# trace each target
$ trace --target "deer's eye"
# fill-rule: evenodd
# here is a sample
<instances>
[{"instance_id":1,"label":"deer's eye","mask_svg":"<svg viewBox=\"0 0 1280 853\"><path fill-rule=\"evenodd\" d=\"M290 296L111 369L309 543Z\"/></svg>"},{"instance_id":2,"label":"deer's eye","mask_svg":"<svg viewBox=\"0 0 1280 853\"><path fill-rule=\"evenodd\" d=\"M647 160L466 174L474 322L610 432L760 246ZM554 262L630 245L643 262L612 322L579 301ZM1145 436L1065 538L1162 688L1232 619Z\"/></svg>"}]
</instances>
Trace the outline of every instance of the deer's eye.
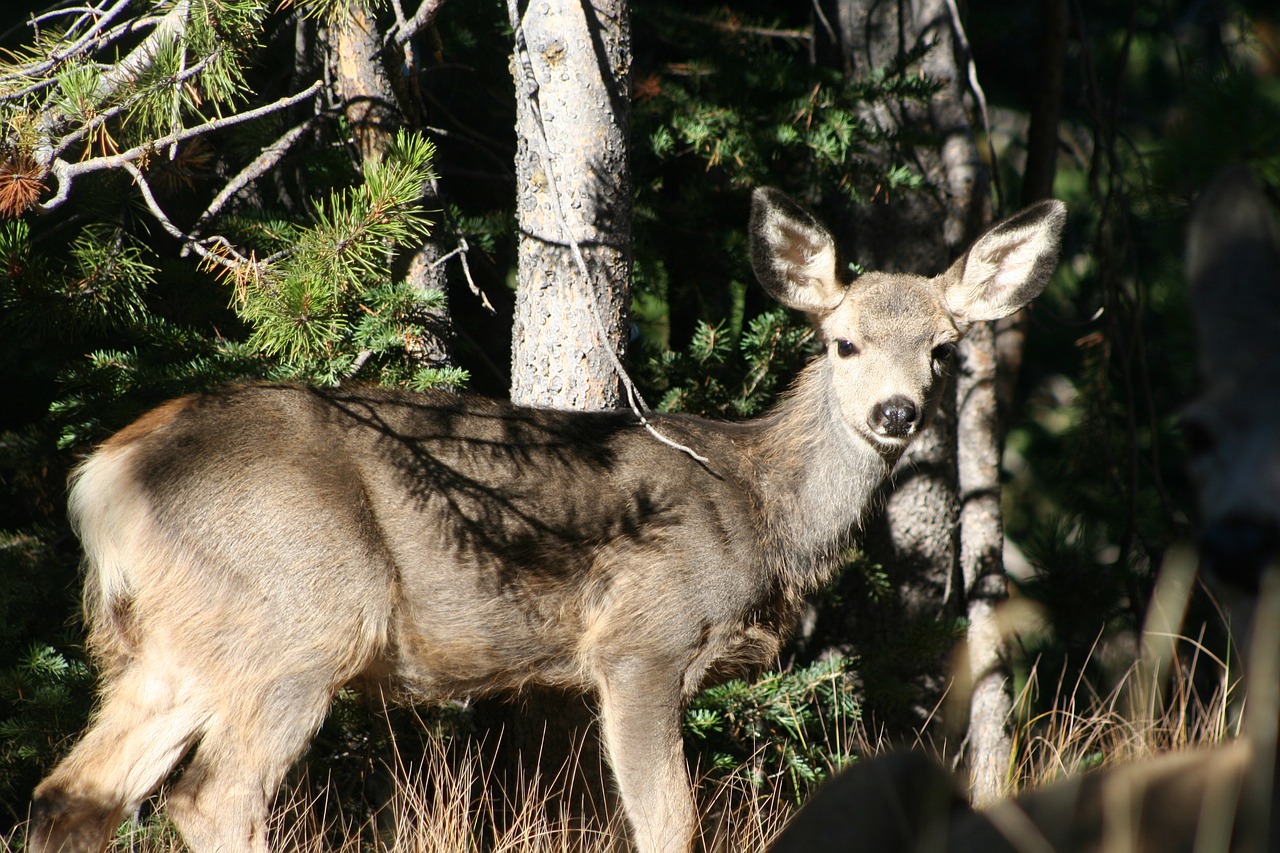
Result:
<instances>
[{"instance_id":1,"label":"deer's eye","mask_svg":"<svg viewBox=\"0 0 1280 853\"><path fill-rule=\"evenodd\" d=\"M842 358L848 358L857 354L859 350L853 342L846 339L837 339L835 342L835 348L838 355Z\"/></svg>"},{"instance_id":2,"label":"deer's eye","mask_svg":"<svg viewBox=\"0 0 1280 853\"><path fill-rule=\"evenodd\" d=\"M943 365L950 361L955 355L958 346L952 342L947 342L934 347L931 354L934 362Z\"/></svg>"}]
</instances>

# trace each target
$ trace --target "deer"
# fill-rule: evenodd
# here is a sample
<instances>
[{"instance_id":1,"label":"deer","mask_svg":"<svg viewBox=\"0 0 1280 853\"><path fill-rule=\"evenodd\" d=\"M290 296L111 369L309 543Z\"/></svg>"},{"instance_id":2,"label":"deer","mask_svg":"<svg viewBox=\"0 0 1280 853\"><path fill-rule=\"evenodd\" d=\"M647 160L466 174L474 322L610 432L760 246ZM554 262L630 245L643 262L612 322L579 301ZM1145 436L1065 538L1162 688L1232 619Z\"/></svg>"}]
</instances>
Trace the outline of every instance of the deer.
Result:
<instances>
[{"instance_id":1,"label":"deer","mask_svg":"<svg viewBox=\"0 0 1280 853\"><path fill-rule=\"evenodd\" d=\"M943 853L1179 853L1258 853L1280 851L1280 790L1277 786L1277 716L1280 712L1280 354L1280 228L1268 200L1244 166L1221 171L1197 200L1188 226L1185 273L1196 326L1201 387L1197 397L1182 413L1182 424L1199 507L1198 568L1219 597L1245 650L1245 678L1249 691L1239 737L1223 744L1164 754L1145 761L1090 771L978 810L970 808L952 773L927 755L894 751L854 766L818 791L772 844L769 853L808 853L851 849ZM1160 585L1167 574L1196 573L1196 555L1174 553L1165 559ZM1184 611L1186 598L1169 609Z\"/></svg>"},{"instance_id":2,"label":"deer","mask_svg":"<svg viewBox=\"0 0 1280 853\"><path fill-rule=\"evenodd\" d=\"M266 852L271 798L322 722L336 691L351 685L415 704L509 692L535 682L595 695L602 739L634 847L643 853L691 850L698 822L682 746L682 707L701 685L757 670L775 659L808 595L832 579L864 512L937 404L957 343L973 325L1017 312L1041 292L1056 266L1066 209L1060 201L1041 202L994 226L939 276L846 272L831 232L811 212L778 190L760 187L750 201L750 263L765 291L811 321L819 348L779 405L757 420L736 423L654 412L645 421L669 441L657 441L633 411L575 412L525 407L467 394L250 382L160 404L103 442L71 475L67 511L84 548L83 606L88 645L101 674L96 712L81 739L34 790L30 834L34 853L98 853L127 812L164 784L166 812L195 853Z\"/></svg>"}]
</instances>

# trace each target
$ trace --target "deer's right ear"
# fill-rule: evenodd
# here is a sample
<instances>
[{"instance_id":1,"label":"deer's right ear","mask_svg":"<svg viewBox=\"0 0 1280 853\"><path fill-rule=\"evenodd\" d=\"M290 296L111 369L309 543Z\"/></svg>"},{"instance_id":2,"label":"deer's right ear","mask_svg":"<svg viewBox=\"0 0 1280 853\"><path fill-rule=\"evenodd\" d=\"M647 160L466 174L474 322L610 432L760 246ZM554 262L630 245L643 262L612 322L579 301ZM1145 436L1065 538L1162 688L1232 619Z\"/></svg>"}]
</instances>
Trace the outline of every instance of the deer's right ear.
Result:
<instances>
[{"instance_id":1,"label":"deer's right ear","mask_svg":"<svg viewBox=\"0 0 1280 853\"><path fill-rule=\"evenodd\" d=\"M832 310L841 303L846 289L836 272L837 257L834 239L824 226L811 214L780 191L769 188L758 188L753 192L750 228L751 260L756 276L767 291L781 304L808 314L821 314Z\"/></svg>"}]
</instances>

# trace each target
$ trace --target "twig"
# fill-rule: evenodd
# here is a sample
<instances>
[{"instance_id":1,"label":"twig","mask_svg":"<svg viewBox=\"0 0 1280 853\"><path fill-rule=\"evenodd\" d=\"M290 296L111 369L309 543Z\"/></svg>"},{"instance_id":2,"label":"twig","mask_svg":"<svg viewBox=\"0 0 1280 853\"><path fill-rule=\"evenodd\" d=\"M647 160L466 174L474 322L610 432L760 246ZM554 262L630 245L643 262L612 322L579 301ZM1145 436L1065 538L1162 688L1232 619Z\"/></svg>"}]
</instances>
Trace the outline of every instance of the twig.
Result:
<instances>
[{"instance_id":1,"label":"twig","mask_svg":"<svg viewBox=\"0 0 1280 853\"><path fill-rule=\"evenodd\" d=\"M458 256L471 292L481 300L483 306L493 315L496 311L487 297L474 281L467 259L467 252L469 252L469 244L463 235L459 233L457 245L454 249L432 262L429 267L434 268L445 263L454 256Z\"/></svg>"},{"instance_id":2,"label":"twig","mask_svg":"<svg viewBox=\"0 0 1280 853\"><path fill-rule=\"evenodd\" d=\"M37 26L44 19L59 15L78 13L84 18L92 18L93 23L86 33L70 43L51 53L48 59L21 71L0 76L0 81L23 77L37 76L42 77L70 56L74 55L82 50L85 45L99 37L105 26L131 5L132 0L119 0L115 6L101 12L95 7L57 10L34 18L30 21L31 26ZM76 29L78 22L68 29L67 36Z\"/></svg>"},{"instance_id":3,"label":"twig","mask_svg":"<svg viewBox=\"0 0 1280 853\"><path fill-rule=\"evenodd\" d=\"M200 242L190 239L187 234L173 224L155 199L145 175L131 162L124 162L120 166L133 177L141 193L148 208L167 233L178 239L186 241L186 246L190 246L206 261L219 264L227 269L232 270L247 259L233 249L229 250L237 257L235 261L225 259L205 248Z\"/></svg>"},{"instance_id":4,"label":"twig","mask_svg":"<svg viewBox=\"0 0 1280 853\"><path fill-rule=\"evenodd\" d=\"M543 161L548 191L556 217L582 280L590 285L592 279L579 244L568 225L563 209L555 178L554 161L549 142L545 134L542 115L538 103L538 86L518 10L518 0L506 0L515 44L515 55L519 70L518 78L524 82L522 95L526 97L535 120L534 142ZM616 351L607 343L609 338L593 294L589 301L598 336L612 363L616 374L627 391L628 404L644 428L660 442L685 453L702 464L709 464L709 460L692 449L666 437L651 424L645 413L650 411L626 371Z\"/></svg>"},{"instance_id":5,"label":"twig","mask_svg":"<svg viewBox=\"0 0 1280 853\"><path fill-rule=\"evenodd\" d=\"M814 35L811 29L781 29L749 25L727 21L713 20L703 16L683 13L668 13L675 19L707 27L724 32L793 41L810 42L814 41Z\"/></svg>"},{"instance_id":6,"label":"twig","mask_svg":"<svg viewBox=\"0 0 1280 853\"><path fill-rule=\"evenodd\" d=\"M314 124L315 117L311 116L285 133L275 141L264 148L259 155L224 186L197 219L191 230L192 239L198 235L202 226L218 213L221 209L239 190L271 169L284 155Z\"/></svg>"}]
</instances>

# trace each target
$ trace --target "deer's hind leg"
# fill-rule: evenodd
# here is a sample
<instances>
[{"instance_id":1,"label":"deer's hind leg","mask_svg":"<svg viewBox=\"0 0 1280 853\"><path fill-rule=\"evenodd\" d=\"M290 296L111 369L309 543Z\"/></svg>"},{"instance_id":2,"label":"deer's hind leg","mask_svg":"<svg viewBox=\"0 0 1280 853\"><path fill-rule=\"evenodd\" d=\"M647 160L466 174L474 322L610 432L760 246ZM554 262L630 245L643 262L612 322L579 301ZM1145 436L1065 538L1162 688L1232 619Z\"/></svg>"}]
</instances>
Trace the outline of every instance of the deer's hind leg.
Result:
<instances>
[{"instance_id":1,"label":"deer's hind leg","mask_svg":"<svg viewBox=\"0 0 1280 853\"><path fill-rule=\"evenodd\" d=\"M316 672L279 679L260 688L227 692L221 699L220 709L201 739L192 760L166 798L165 808L193 853L268 853L267 822L274 797L289 768L298 760L322 722L334 693L328 674Z\"/></svg>"},{"instance_id":2,"label":"deer's hind leg","mask_svg":"<svg viewBox=\"0 0 1280 853\"><path fill-rule=\"evenodd\" d=\"M170 668L162 653L141 654L107 679L99 707L85 736L34 791L30 840L34 853L95 853L103 849L126 814L153 791L191 747L207 721L209 710L185 678Z\"/></svg>"}]
</instances>

